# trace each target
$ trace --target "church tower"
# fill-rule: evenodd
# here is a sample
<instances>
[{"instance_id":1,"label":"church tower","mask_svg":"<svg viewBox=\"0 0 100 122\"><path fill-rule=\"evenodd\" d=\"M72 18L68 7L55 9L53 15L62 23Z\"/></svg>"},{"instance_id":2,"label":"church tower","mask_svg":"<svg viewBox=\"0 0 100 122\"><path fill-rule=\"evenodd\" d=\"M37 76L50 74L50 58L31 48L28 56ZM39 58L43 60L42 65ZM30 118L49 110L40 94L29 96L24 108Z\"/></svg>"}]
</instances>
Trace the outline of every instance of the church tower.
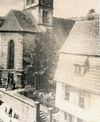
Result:
<instances>
[{"instance_id":1,"label":"church tower","mask_svg":"<svg viewBox=\"0 0 100 122\"><path fill-rule=\"evenodd\" d=\"M53 0L24 0L24 10L26 10L32 13L32 14L35 18L39 26L41 27L42 31L52 30L50 29L52 29L53 19Z\"/></svg>"}]
</instances>

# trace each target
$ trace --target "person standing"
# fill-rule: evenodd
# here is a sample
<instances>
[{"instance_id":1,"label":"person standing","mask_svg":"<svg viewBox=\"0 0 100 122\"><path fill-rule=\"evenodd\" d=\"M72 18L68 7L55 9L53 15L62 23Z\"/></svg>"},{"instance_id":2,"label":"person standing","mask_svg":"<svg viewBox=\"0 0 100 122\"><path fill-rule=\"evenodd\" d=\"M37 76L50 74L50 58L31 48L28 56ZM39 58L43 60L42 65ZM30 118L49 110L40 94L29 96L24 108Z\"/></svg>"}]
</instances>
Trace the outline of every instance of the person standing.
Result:
<instances>
[{"instance_id":1,"label":"person standing","mask_svg":"<svg viewBox=\"0 0 100 122\"><path fill-rule=\"evenodd\" d=\"M10 108L8 115L9 113L9 117L12 117L12 108Z\"/></svg>"}]
</instances>

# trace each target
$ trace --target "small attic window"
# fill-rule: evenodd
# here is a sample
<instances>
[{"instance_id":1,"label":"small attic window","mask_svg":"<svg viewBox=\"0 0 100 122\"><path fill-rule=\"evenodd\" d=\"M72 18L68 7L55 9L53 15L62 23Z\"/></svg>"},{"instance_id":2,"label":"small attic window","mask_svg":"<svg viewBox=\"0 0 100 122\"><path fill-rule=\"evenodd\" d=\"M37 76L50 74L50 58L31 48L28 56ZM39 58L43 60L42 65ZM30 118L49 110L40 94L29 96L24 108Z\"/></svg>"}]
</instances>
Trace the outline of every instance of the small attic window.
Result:
<instances>
[{"instance_id":1,"label":"small attic window","mask_svg":"<svg viewBox=\"0 0 100 122\"><path fill-rule=\"evenodd\" d=\"M35 0L31 0L31 4L35 3Z\"/></svg>"},{"instance_id":2,"label":"small attic window","mask_svg":"<svg viewBox=\"0 0 100 122\"><path fill-rule=\"evenodd\" d=\"M88 70L89 72L89 68L87 64L83 65L78 64L74 64L75 69L74 73L77 75L81 76L85 75Z\"/></svg>"},{"instance_id":3,"label":"small attic window","mask_svg":"<svg viewBox=\"0 0 100 122\"><path fill-rule=\"evenodd\" d=\"M26 4L27 6L30 5L31 0L30 2L30 0L26 0Z\"/></svg>"},{"instance_id":4,"label":"small attic window","mask_svg":"<svg viewBox=\"0 0 100 122\"><path fill-rule=\"evenodd\" d=\"M74 64L74 73L77 75L82 76L86 74L89 70L89 63L88 59L89 57L85 58L80 58L81 61L80 62ZM81 59L82 59L83 60L81 60Z\"/></svg>"},{"instance_id":5,"label":"small attic window","mask_svg":"<svg viewBox=\"0 0 100 122\"><path fill-rule=\"evenodd\" d=\"M75 68L75 73L81 75L82 70L82 66L78 64L74 64Z\"/></svg>"}]
</instances>

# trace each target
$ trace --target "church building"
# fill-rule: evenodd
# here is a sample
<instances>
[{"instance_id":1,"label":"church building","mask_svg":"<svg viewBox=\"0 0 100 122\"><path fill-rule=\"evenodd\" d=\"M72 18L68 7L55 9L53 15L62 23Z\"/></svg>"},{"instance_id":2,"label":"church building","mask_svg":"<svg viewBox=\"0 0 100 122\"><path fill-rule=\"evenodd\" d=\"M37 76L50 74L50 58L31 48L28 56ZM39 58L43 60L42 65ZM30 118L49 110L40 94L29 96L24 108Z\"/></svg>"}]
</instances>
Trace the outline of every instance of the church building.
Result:
<instances>
[{"instance_id":1,"label":"church building","mask_svg":"<svg viewBox=\"0 0 100 122\"><path fill-rule=\"evenodd\" d=\"M52 29L53 17L53 0L25 0L24 3L24 9L23 11L15 10L10 10L6 16L4 17L0 17L0 73L2 77L5 81L10 79L8 78L12 78L15 82L16 84L21 85L21 79L23 71L23 57L24 53L28 47L29 49L32 44L32 48L36 47L35 46L35 40L34 42L37 33L44 32L48 31ZM28 45L27 43L28 41Z\"/></svg>"},{"instance_id":2,"label":"church building","mask_svg":"<svg viewBox=\"0 0 100 122\"><path fill-rule=\"evenodd\" d=\"M0 17L0 71L1 79L4 79L4 82L8 80L9 81L10 77L19 87L22 83L22 75L24 71L25 68L24 63L24 59L27 59L27 52L30 53L29 50L34 50L35 48L35 41L36 37L42 38L38 36L39 34L43 35L44 34L47 32L51 33L51 39L51 40L46 39L47 41L51 41L53 40L52 38L54 38L55 42L54 42L57 48L54 58L55 57L57 53L58 56L58 51L68 35L73 26L75 22L76 21L74 21L70 19L65 19L61 18L53 17L53 0L24 0L24 8L22 11L18 10L10 10L6 16L2 17ZM56 65L57 62L58 61L53 58L53 63L52 67L54 68L53 64L54 65ZM32 80L33 76L30 78L29 80L31 79Z\"/></svg>"}]
</instances>

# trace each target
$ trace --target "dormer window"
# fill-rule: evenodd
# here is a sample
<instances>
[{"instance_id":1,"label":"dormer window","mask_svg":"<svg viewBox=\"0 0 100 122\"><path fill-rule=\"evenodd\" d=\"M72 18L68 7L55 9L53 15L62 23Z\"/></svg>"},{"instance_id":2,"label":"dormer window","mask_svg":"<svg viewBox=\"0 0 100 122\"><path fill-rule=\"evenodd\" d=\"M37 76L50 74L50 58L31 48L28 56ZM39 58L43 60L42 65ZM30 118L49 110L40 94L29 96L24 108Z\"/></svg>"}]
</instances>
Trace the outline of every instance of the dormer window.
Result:
<instances>
[{"instance_id":1,"label":"dormer window","mask_svg":"<svg viewBox=\"0 0 100 122\"><path fill-rule=\"evenodd\" d=\"M74 64L75 68L75 73L77 74L81 74L82 66L78 64Z\"/></svg>"},{"instance_id":2,"label":"dormer window","mask_svg":"<svg viewBox=\"0 0 100 122\"><path fill-rule=\"evenodd\" d=\"M76 75L83 76L88 70L86 65L76 64L74 64L75 68L75 72L74 72Z\"/></svg>"},{"instance_id":3,"label":"dormer window","mask_svg":"<svg viewBox=\"0 0 100 122\"><path fill-rule=\"evenodd\" d=\"M83 74L84 76L86 72L89 71L89 66L88 57L87 59L83 59L83 60L79 62L74 64L75 69L74 73L77 75L83 76Z\"/></svg>"}]
</instances>

